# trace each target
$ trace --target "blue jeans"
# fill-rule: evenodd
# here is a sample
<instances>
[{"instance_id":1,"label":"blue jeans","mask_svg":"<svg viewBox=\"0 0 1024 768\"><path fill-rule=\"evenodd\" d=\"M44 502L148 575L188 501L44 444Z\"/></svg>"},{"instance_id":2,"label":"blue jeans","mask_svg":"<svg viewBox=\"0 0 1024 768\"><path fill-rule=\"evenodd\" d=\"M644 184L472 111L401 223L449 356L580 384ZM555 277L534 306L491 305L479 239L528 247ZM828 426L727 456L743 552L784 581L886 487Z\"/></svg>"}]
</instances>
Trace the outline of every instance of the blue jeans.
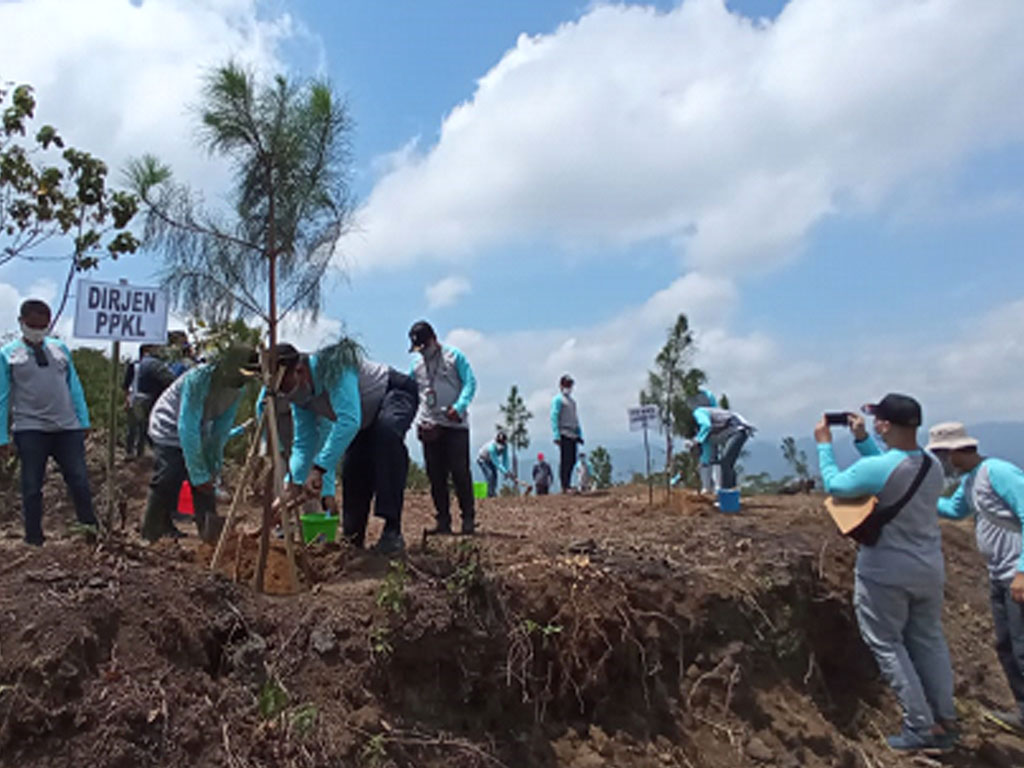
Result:
<instances>
[{"instance_id":1,"label":"blue jeans","mask_svg":"<svg viewBox=\"0 0 1024 768\"><path fill-rule=\"evenodd\" d=\"M25 542L38 545L44 542L42 527L43 501L42 489L48 459L52 456L60 469L73 501L77 518L80 523L88 525L97 525L85 459L85 432L81 430L70 430L51 432L27 430L13 433L21 464L21 487Z\"/></svg>"},{"instance_id":2,"label":"blue jeans","mask_svg":"<svg viewBox=\"0 0 1024 768\"><path fill-rule=\"evenodd\" d=\"M497 496L498 477L496 468L492 462L482 459L478 459L477 462L485 478L487 485L487 498L493 498Z\"/></svg>"},{"instance_id":3,"label":"blue jeans","mask_svg":"<svg viewBox=\"0 0 1024 768\"><path fill-rule=\"evenodd\" d=\"M880 669L901 702L904 714L904 728L924 734L938 721L949 721L957 719L953 699L954 684L950 657L942 626L943 584L937 578L934 584L915 588L882 584L858 576L855 581L854 606L862 637L874 655Z\"/></svg>"}]
</instances>

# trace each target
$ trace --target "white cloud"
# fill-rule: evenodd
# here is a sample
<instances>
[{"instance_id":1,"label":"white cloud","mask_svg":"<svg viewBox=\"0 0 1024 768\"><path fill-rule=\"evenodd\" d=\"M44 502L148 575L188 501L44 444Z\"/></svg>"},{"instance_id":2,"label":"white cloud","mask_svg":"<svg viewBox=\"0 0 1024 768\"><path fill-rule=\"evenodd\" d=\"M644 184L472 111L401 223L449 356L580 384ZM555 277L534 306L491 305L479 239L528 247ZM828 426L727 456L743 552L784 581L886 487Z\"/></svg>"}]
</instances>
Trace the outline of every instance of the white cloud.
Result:
<instances>
[{"instance_id":1,"label":"white cloud","mask_svg":"<svg viewBox=\"0 0 1024 768\"><path fill-rule=\"evenodd\" d=\"M478 83L475 94L445 117L436 145L420 151L413 143L393 155L359 215L359 233L340 244L351 264L364 268L393 266L424 258L452 261L468 259L485 247L541 238L583 250L655 239L677 242L698 269L728 273L776 264L793 257L810 228L830 214L875 208L923 176L945 174L974 153L1024 137L1024 107L1015 85L1024 81L1024 48L1017 39L1024 20L1024 3L1011 0L792 0L773 23L754 22L727 11L723 0L687 0L667 14L639 6L601 5L549 35L523 37Z\"/></svg>"},{"instance_id":2,"label":"white cloud","mask_svg":"<svg viewBox=\"0 0 1024 768\"><path fill-rule=\"evenodd\" d=\"M287 40L305 32L289 14L262 15L259 0L146 0L137 7L126 0L24 0L0 4L0 29L4 29L4 44L0 48L0 79L33 84L39 104L37 121L53 123L69 142L106 160L116 182L127 158L151 151L173 167L176 175L206 190L215 200L230 178L230 168L195 147L195 116L190 110L197 102L203 73L232 57L265 73L285 70L278 48Z\"/></svg>"},{"instance_id":3,"label":"white cloud","mask_svg":"<svg viewBox=\"0 0 1024 768\"><path fill-rule=\"evenodd\" d=\"M462 296L471 291L471 284L466 278L458 276L448 276L428 286L425 290L425 295L430 309L437 309L452 305Z\"/></svg>"}]
</instances>

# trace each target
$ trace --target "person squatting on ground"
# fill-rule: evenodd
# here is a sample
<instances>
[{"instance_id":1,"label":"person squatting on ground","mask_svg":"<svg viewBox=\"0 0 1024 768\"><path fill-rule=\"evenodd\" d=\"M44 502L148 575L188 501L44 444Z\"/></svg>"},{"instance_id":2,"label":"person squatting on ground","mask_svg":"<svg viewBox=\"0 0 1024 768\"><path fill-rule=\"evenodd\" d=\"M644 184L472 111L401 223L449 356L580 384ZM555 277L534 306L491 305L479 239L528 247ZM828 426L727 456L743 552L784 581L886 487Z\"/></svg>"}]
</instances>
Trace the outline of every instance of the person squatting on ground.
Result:
<instances>
[{"instance_id":1,"label":"person squatting on ground","mask_svg":"<svg viewBox=\"0 0 1024 768\"><path fill-rule=\"evenodd\" d=\"M721 489L734 489L738 486L735 466L743 447L749 438L755 433L756 429L739 414L733 411L711 406L698 406L691 411L698 428L694 441L701 446L701 468L708 467L708 474L717 454L721 469ZM702 471L702 486L707 473Z\"/></svg>"},{"instance_id":2,"label":"person squatting on ground","mask_svg":"<svg viewBox=\"0 0 1024 768\"><path fill-rule=\"evenodd\" d=\"M458 349L440 343L431 325L425 321L418 321L410 329L410 352L419 353L420 358L413 362L411 369L419 388L419 407L416 419L418 437L422 442L425 466L436 514L436 525L432 533L447 534L452 533L448 477L452 480L462 516L461 527L462 534L473 534L475 530L475 511L470 464L470 443L468 409L476 390L476 379L466 358Z\"/></svg>"},{"instance_id":3,"label":"person squatting on ground","mask_svg":"<svg viewBox=\"0 0 1024 768\"><path fill-rule=\"evenodd\" d=\"M561 377L559 384L560 390L553 398L551 410L551 424L554 442L560 449L559 473L562 493L571 491L573 470L576 465L578 446L584 443L582 430L578 414L577 404L572 395L574 380L568 373Z\"/></svg>"},{"instance_id":4,"label":"person squatting on ground","mask_svg":"<svg viewBox=\"0 0 1024 768\"><path fill-rule=\"evenodd\" d=\"M916 433L923 420L919 403L906 395L888 394L876 405L865 406L864 411L874 416L874 432L889 448L884 454L867 431L863 417L851 415L848 422L861 458L843 472L839 470L835 459L830 429L824 417L814 431L825 490L837 498L877 497L877 510L896 508L896 515L883 524L875 544L861 543L856 560L854 606L862 638L873 653L881 671L899 698L903 711L902 732L887 739L893 749L950 748L956 738L956 712L953 699L953 676L950 657L942 626L943 589L945 576L941 540L936 509L944 484L941 464L918 446Z\"/></svg>"},{"instance_id":5,"label":"person squatting on ground","mask_svg":"<svg viewBox=\"0 0 1024 768\"><path fill-rule=\"evenodd\" d=\"M477 463L486 480L487 486L487 498L495 498L497 494L499 475L514 482L516 479L509 465L509 454L507 437L503 431L499 430L494 439L485 444L478 453Z\"/></svg>"},{"instance_id":6,"label":"person squatting on ground","mask_svg":"<svg viewBox=\"0 0 1024 768\"><path fill-rule=\"evenodd\" d=\"M123 384L126 394L126 417L127 424L126 455L129 459L141 457L144 453L147 437L148 425L150 413L159 395L174 381L175 377L168 366L159 356L159 345L144 344L140 346L139 359L127 366Z\"/></svg>"},{"instance_id":7,"label":"person squatting on ground","mask_svg":"<svg viewBox=\"0 0 1024 768\"><path fill-rule=\"evenodd\" d=\"M60 340L46 336L51 323L51 310L45 302L31 299L22 303L19 314L21 337L0 348L0 457L8 455L12 436L21 464L21 492L25 542L42 546L43 484L48 459L52 456L60 469L74 504L77 519L82 525L97 525L85 458L85 433L90 424L84 393L68 348Z\"/></svg>"},{"instance_id":8,"label":"person squatting on ground","mask_svg":"<svg viewBox=\"0 0 1024 768\"><path fill-rule=\"evenodd\" d=\"M1022 524L1024 520L1024 471L1008 461L980 456L978 440L970 437L962 424L953 422L936 425L931 429L928 449L938 457L949 476L963 476L953 497L938 499L938 514L944 517L959 520L973 514L976 519L976 540L979 551L986 559L989 573L991 605L996 639L995 648L1017 705L1017 711L990 711L987 716L1020 734L1024 734L1024 554L1022 550Z\"/></svg>"},{"instance_id":9,"label":"person squatting on ground","mask_svg":"<svg viewBox=\"0 0 1024 768\"><path fill-rule=\"evenodd\" d=\"M259 375L260 367L256 350L241 346L227 349L215 360L190 369L171 384L158 398L150 413L149 436L153 444L155 461L142 527L142 536L152 542L166 535L177 538L185 535L172 524L180 489L185 479L190 483L197 529L200 537L207 542L215 541L224 522L217 516L215 482L223 461L224 448L229 438L246 382Z\"/></svg>"},{"instance_id":10,"label":"person squatting on ground","mask_svg":"<svg viewBox=\"0 0 1024 768\"><path fill-rule=\"evenodd\" d=\"M546 461L543 453L538 453L537 457L537 461L532 470L532 477L536 495L548 495L553 481L553 472L550 464Z\"/></svg>"},{"instance_id":11,"label":"person squatting on ground","mask_svg":"<svg viewBox=\"0 0 1024 768\"><path fill-rule=\"evenodd\" d=\"M409 460L404 440L415 414L418 397L414 379L386 365L363 359L355 343L345 340L310 354L300 354L291 344L280 344L276 350L277 364L285 369L279 390L290 400L294 433L289 461L289 497L304 493L320 500L329 513L337 515L335 492L337 467L341 461L342 495L342 528L344 540L362 549L372 503L375 515L385 521L381 537L373 549L384 554L398 553L404 548L401 519Z\"/></svg>"}]
</instances>

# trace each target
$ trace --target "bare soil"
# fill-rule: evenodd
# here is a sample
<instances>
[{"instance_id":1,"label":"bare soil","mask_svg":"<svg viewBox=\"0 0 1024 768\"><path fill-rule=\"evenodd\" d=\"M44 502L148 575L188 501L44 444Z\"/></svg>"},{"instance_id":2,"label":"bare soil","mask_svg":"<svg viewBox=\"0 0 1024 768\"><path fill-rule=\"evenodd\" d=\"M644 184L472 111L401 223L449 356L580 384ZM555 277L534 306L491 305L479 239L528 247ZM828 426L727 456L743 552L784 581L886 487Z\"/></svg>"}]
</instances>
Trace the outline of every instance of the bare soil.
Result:
<instances>
[{"instance_id":1,"label":"bare soil","mask_svg":"<svg viewBox=\"0 0 1024 768\"><path fill-rule=\"evenodd\" d=\"M48 487L47 545L40 550L24 547L10 500L0 515L0 674L0 766L351 766L641 768L754 766L872 768L907 765L1024 766L1024 741L998 731L981 717L982 707L1012 703L993 651L985 572L967 526L944 527L948 572L946 626L957 674L957 698L965 726L963 745L950 755L906 757L889 752L882 736L898 729L899 713L858 635L850 605L854 547L832 530L817 496L757 497L738 515L723 515L690 494L648 507L645 489L618 489L605 495L504 498L481 502L476 537L421 537L432 518L427 496L410 495L406 512L407 557L391 561L329 543L308 549L312 576L291 584L278 548L268 582L279 595L255 595L248 586L255 542L233 540L218 574L208 572L209 550L193 538L143 547L135 534L149 470L145 462L122 469L124 530L96 544L74 533L58 479Z\"/></svg>"}]
</instances>

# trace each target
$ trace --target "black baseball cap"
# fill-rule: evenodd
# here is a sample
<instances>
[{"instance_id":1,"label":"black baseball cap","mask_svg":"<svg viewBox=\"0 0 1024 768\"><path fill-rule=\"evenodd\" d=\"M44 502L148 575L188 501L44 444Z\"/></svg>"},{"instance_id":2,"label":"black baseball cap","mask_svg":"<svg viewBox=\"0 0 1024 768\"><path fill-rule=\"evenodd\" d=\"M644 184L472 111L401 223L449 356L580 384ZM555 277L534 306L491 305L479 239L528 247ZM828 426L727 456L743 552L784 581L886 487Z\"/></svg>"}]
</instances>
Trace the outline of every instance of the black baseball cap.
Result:
<instances>
[{"instance_id":1,"label":"black baseball cap","mask_svg":"<svg viewBox=\"0 0 1024 768\"><path fill-rule=\"evenodd\" d=\"M414 323L409 332L409 336L411 344L409 352L413 352L417 351L423 347L430 341L436 338L436 334L429 322L421 320Z\"/></svg>"},{"instance_id":2,"label":"black baseball cap","mask_svg":"<svg viewBox=\"0 0 1024 768\"><path fill-rule=\"evenodd\" d=\"M891 393L885 396L876 404L866 404L862 409L864 413L900 426L913 427L920 427L923 421L921 406L916 399L906 395Z\"/></svg>"}]
</instances>

